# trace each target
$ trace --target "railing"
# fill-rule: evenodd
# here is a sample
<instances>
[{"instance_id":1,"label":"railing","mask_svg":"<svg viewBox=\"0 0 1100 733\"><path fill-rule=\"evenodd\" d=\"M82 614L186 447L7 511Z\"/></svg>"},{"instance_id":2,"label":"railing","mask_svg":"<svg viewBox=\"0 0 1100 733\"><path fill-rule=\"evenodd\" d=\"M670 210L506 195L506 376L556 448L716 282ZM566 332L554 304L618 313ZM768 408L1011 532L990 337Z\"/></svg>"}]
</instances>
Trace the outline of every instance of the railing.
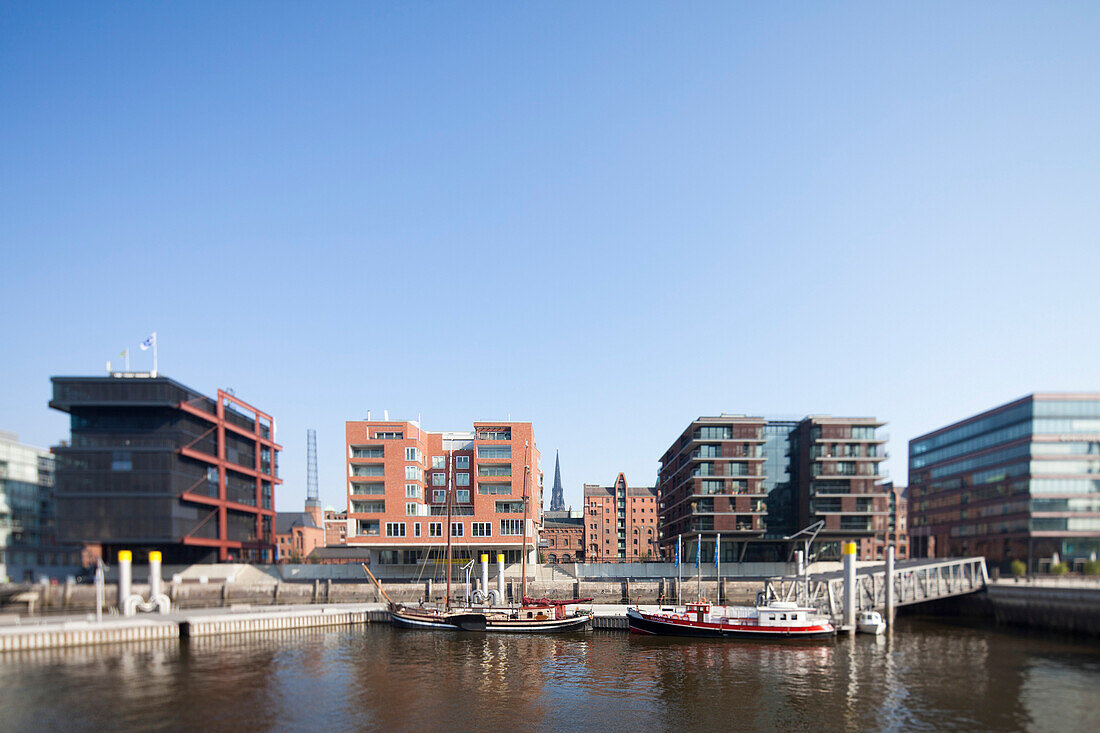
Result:
<instances>
[{"instance_id":1,"label":"railing","mask_svg":"<svg viewBox=\"0 0 1100 733\"><path fill-rule=\"evenodd\" d=\"M933 560L910 561L895 567L893 580L895 604L899 606L908 605L976 592L984 588L988 580L984 557L937 561ZM770 580L765 583L765 591L771 599L792 601L820 609L839 619L843 609L844 583L843 572L831 572L810 576L806 579L786 577ZM857 611L885 608L886 600L885 564L858 569L856 577L856 601Z\"/></svg>"}]
</instances>

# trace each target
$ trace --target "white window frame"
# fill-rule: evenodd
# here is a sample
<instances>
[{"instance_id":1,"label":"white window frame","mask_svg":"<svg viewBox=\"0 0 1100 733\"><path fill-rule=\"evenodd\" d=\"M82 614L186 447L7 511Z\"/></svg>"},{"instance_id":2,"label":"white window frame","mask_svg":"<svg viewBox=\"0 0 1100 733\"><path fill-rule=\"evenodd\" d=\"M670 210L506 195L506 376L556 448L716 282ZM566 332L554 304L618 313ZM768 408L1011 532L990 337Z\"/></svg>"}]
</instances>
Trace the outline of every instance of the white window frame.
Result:
<instances>
[{"instance_id":1,"label":"white window frame","mask_svg":"<svg viewBox=\"0 0 1100 733\"><path fill-rule=\"evenodd\" d=\"M419 463L421 459L420 449L414 446L405 447L405 459L406 461Z\"/></svg>"},{"instance_id":2,"label":"white window frame","mask_svg":"<svg viewBox=\"0 0 1100 733\"><path fill-rule=\"evenodd\" d=\"M455 468L462 469L469 469L470 463L470 457L465 455L461 456L455 456Z\"/></svg>"},{"instance_id":3,"label":"white window frame","mask_svg":"<svg viewBox=\"0 0 1100 733\"><path fill-rule=\"evenodd\" d=\"M443 537L443 528L442 526L443 522L429 522L429 537Z\"/></svg>"},{"instance_id":4,"label":"white window frame","mask_svg":"<svg viewBox=\"0 0 1100 733\"><path fill-rule=\"evenodd\" d=\"M446 486L446 477L444 473L436 472L431 474L431 482L432 486Z\"/></svg>"},{"instance_id":5,"label":"white window frame","mask_svg":"<svg viewBox=\"0 0 1100 733\"><path fill-rule=\"evenodd\" d=\"M462 489L460 490L456 490L456 503L460 503L467 504L472 502L471 497L469 489Z\"/></svg>"},{"instance_id":6,"label":"white window frame","mask_svg":"<svg viewBox=\"0 0 1100 733\"><path fill-rule=\"evenodd\" d=\"M492 522L471 522L471 537L492 537Z\"/></svg>"},{"instance_id":7,"label":"white window frame","mask_svg":"<svg viewBox=\"0 0 1100 733\"><path fill-rule=\"evenodd\" d=\"M456 472L456 486L470 486L470 474L467 472Z\"/></svg>"},{"instance_id":8,"label":"white window frame","mask_svg":"<svg viewBox=\"0 0 1100 733\"><path fill-rule=\"evenodd\" d=\"M432 502L438 504L446 502L446 490L440 489L434 489L432 492Z\"/></svg>"},{"instance_id":9,"label":"white window frame","mask_svg":"<svg viewBox=\"0 0 1100 733\"><path fill-rule=\"evenodd\" d=\"M421 522L414 522L414 537L421 537Z\"/></svg>"},{"instance_id":10,"label":"white window frame","mask_svg":"<svg viewBox=\"0 0 1100 733\"><path fill-rule=\"evenodd\" d=\"M451 537L463 537L463 522L459 521L451 521Z\"/></svg>"},{"instance_id":11,"label":"white window frame","mask_svg":"<svg viewBox=\"0 0 1100 733\"><path fill-rule=\"evenodd\" d=\"M423 480L423 473L422 468L418 465L405 465L405 480L414 480L419 481Z\"/></svg>"},{"instance_id":12,"label":"white window frame","mask_svg":"<svg viewBox=\"0 0 1100 733\"><path fill-rule=\"evenodd\" d=\"M405 505L406 516L419 516L418 506L420 506L415 502L407 502Z\"/></svg>"},{"instance_id":13,"label":"white window frame","mask_svg":"<svg viewBox=\"0 0 1100 733\"><path fill-rule=\"evenodd\" d=\"M405 522L387 522L385 527L386 537L405 537Z\"/></svg>"}]
</instances>

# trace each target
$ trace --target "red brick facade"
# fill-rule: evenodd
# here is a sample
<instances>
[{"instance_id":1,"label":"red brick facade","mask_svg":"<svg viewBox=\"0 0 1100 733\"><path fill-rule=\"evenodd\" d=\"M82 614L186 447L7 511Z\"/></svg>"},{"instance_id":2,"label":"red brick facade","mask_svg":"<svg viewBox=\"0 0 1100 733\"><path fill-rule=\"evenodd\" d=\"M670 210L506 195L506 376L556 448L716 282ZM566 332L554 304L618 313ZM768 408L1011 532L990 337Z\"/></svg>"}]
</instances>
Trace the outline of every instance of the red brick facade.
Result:
<instances>
[{"instance_id":1,"label":"red brick facade","mask_svg":"<svg viewBox=\"0 0 1100 733\"><path fill-rule=\"evenodd\" d=\"M607 487L588 484L584 485L585 556L586 562L633 562L659 559L657 491L655 487L628 487L624 475L620 472L613 487Z\"/></svg>"},{"instance_id":2,"label":"red brick facade","mask_svg":"<svg viewBox=\"0 0 1100 733\"><path fill-rule=\"evenodd\" d=\"M509 562L518 562L523 535L523 499L525 472L529 510L526 537L529 560L534 560L542 501L542 475L531 422L476 422L469 432L428 432L412 421L349 421L346 425L348 525L347 545L370 546L376 562L409 565L419 563L429 551L440 551L446 543L446 492L450 483L454 491L452 546L455 558L475 557L481 552L505 552Z\"/></svg>"}]
</instances>

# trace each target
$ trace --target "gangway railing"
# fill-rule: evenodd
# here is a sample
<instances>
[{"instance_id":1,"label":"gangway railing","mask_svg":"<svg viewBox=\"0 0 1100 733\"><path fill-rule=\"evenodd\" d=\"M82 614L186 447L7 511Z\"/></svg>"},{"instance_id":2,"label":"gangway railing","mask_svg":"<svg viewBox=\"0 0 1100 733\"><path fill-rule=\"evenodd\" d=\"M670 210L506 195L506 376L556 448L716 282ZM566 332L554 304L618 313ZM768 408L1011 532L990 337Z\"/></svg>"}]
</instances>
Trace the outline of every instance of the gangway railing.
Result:
<instances>
[{"instance_id":1,"label":"gangway railing","mask_svg":"<svg viewBox=\"0 0 1100 733\"><path fill-rule=\"evenodd\" d=\"M983 589L989 580L984 557L943 560L915 560L898 563L893 572L893 597L895 606L909 605L977 592ZM797 577L772 578L765 582L766 599L795 602L824 611L839 618L843 609L844 581L843 572L830 572ZM887 581L885 564L859 568L856 572L856 610L885 610L887 601L886 596Z\"/></svg>"}]
</instances>

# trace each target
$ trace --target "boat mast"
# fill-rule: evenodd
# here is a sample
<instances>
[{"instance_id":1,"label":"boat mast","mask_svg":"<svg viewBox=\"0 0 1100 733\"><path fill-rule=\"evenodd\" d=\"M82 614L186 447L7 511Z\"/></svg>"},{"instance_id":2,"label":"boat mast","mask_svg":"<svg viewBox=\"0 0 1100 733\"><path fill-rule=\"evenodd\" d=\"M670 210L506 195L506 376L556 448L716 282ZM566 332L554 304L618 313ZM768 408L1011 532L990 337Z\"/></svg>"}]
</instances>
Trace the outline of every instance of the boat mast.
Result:
<instances>
[{"instance_id":1,"label":"boat mast","mask_svg":"<svg viewBox=\"0 0 1100 733\"><path fill-rule=\"evenodd\" d=\"M451 538L452 496L450 476L451 472L451 455L452 451L448 449L447 464L446 514L446 589L445 610L450 611L452 555Z\"/></svg>"},{"instance_id":2,"label":"boat mast","mask_svg":"<svg viewBox=\"0 0 1100 733\"><path fill-rule=\"evenodd\" d=\"M522 534L521 565L521 588L520 607L524 604L526 596L526 551L528 507L528 476L530 468L529 463L529 445L525 440L525 464L523 480L523 496L524 512Z\"/></svg>"}]
</instances>

